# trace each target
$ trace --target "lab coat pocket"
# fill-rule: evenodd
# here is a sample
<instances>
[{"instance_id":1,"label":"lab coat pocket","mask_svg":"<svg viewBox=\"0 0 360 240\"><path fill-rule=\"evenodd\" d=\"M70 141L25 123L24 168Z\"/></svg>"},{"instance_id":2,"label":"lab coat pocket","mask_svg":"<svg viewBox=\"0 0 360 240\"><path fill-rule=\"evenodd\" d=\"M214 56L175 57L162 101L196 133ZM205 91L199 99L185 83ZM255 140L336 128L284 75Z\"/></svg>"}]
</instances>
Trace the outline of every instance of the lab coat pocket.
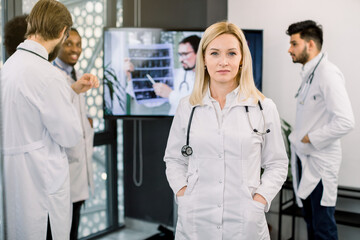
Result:
<instances>
[{"instance_id":1,"label":"lab coat pocket","mask_svg":"<svg viewBox=\"0 0 360 240\"><path fill-rule=\"evenodd\" d=\"M264 209L265 209L265 205L259 202L252 200L250 201L249 202L249 206L245 211L244 239L270 239L269 232L267 226Z\"/></svg>"},{"instance_id":2,"label":"lab coat pocket","mask_svg":"<svg viewBox=\"0 0 360 240\"><path fill-rule=\"evenodd\" d=\"M193 173L188 173L187 180L187 187L185 191L184 195L190 195L194 189L195 186L198 180L198 170L194 170L196 171Z\"/></svg>"},{"instance_id":3,"label":"lab coat pocket","mask_svg":"<svg viewBox=\"0 0 360 240\"><path fill-rule=\"evenodd\" d=\"M301 139L300 142L298 142L297 146L296 146L300 153L307 155L308 155L314 152L315 150L314 146L310 143L305 143L301 142Z\"/></svg>"},{"instance_id":4,"label":"lab coat pocket","mask_svg":"<svg viewBox=\"0 0 360 240\"><path fill-rule=\"evenodd\" d=\"M176 239L191 239L190 236L194 223L193 211L191 210L190 197L191 196L184 195L180 197L177 197L178 203L178 219L176 227Z\"/></svg>"},{"instance_id":5,"label":"lab coat pocket","mask_svg":"<svg viewBox=\"0 0 360 240\"><path fill-rule=\"evenodd\" d=\"M255 207L256 210L260 210L260 212L265 212L265 204L261 203L257 201L253 200L252 203Z\"/></svg>"}]
</instances>

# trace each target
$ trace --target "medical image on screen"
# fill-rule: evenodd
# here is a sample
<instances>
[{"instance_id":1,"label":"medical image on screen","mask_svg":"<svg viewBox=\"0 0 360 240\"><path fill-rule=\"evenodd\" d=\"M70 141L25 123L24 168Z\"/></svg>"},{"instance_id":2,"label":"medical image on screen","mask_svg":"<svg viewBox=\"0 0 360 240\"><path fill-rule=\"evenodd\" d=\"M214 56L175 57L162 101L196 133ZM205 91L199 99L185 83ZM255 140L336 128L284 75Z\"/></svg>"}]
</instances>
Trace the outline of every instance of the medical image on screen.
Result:
<instances>
[{"instance_id":1,"label":"medical image on screen","mask_svg":"<svg viewBox=\"0 0 360 240\"><path fill-rule=\"evenodd\" d=\"M165 31L161 29L139 28L112 28L104 31L104 113L105 117L158 116L174 116L180 99L190 94L193 88L195 77L196 52L203 32L199 31Z\"/></svg>"},{"instance_id":2,"label":"medical image on screen","mask_svg":"<svg viewBox=\"0 0 360 240\"><path fill-rule=\"evenodd\" d=\"M168 101L168 99L157 95L156 94L153 87L153 82L166 84L170 87L173 87L173 50L171 44L152 44L150 45L135 45L129 46L129 50L128 54L134 68L131 73L131 77L133 88L133 92L136 102L140 104L153 103L157 103L160 105Z\"/></svg>"}]
</instances>

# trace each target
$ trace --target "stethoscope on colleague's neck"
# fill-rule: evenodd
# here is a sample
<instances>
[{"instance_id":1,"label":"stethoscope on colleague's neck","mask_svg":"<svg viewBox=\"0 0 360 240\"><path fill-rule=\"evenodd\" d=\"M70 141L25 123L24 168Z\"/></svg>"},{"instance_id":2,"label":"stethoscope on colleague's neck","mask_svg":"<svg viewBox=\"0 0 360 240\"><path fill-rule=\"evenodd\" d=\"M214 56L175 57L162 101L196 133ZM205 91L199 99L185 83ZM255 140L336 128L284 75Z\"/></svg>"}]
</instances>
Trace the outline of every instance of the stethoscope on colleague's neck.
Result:
<instances>
[{"instance_id":1,"label":"stethoscope on colleague's neck","mask_svg":"<svg viewBox=\"0 0 360 240\"><path fill-rule=\"evenodd\" d=\"M185 85L188 92L189 90L189 84L186 80L186 78L188 70L185 70L184 77L183 81L180 83L179 88L180 93L184 84Z\"/></svg>"},{"instance_id":2,"label":"stethoscope on colleague's neck","mask_svg":"<svg viewBox=\"0 0 360 240\"><path fill-rule=\"evenodd\" d=\"M49 60L39 54L30 50L19 47L18 46L17 50L20 50L28 52L33 54L45 60L46 61L47 61Z\"/></svg>"},{"instance_id":3,"label":"stethoscope on colleague's neck","mask_svg":"<svg viewBox=\"0 0 360 240\"><path fill-rule=\"evenodd\" d=\"M188 157L192 155L193 153L192 147L189 144L190 130L193 116L195 109L198 106L194 106L192 109L189 119L187 130L186 144L181 148L181 152L184 157ZM266 129L265 117L264 117L262 105L261 104L259 100L258 102L259 108L262 115L264 126L263 131L261 132L252 126L250 118L248 106L245 106L245 109L247 116L249 124L254 133L260 136L262 136L268 133L270 133L270 129Z\"/></svg>"},{"instance_id":4,"label":"stethoscope on colleague's neck","mask_svg":"<svg viewBox=\"0 0 360 240\"><path fill-rule=\"evenodd\" d=\"M323 53L320 59L309 76L305 83L300 86L295 96L295 98L299 97L301 95L303 96L301 101L300 99L299 102L299 103L303 105L304 105L304 103L309 91L309 89L314 77L314 74L317 68L322 60L324 56L324 54Z\"/></svg>"}]
</instances>

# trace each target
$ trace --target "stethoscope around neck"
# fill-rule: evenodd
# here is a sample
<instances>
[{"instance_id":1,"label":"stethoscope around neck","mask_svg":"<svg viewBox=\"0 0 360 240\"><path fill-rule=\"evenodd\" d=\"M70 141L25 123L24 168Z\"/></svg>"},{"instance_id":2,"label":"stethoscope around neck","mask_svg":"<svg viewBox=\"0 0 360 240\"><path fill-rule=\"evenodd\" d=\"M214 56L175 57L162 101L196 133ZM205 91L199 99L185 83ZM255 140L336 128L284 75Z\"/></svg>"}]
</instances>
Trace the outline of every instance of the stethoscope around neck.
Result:
<instances>
[{"instance_id":1,"label":"stethoscope around neck","mask_svg":"<svg viewBox=\"0 0 360 240\"><path fill-rule=\"evenodd\" d=\"M184 157L188 157L192 155L193 154L193 150L191 146L189 145L190 131L192 120L196 107L198 107L199 106L194 106L192 109L189 119L188 123L187 132L186 143L181 149L181 153ZM268 133L270 133L270 129L266 129L266 125L265 118L263 112L263 108L260 102L261 101L258 101L258 105L261 113L262 115L264 127L262 132L252 126L250 118L249 110L248 106L245 106L245 109L249 124L253 132L257 135L262 136Z\"/></svg>"},{"instance_id":2,"label":"stethoscope around neck","mask_svg":"<svg viewBox=\"0 0 360 240\"><path fill-rule=\"evenodd\" d=\"M179 88L180 93L183 87L183 85L185 85L188 92L190 88L189 85L190 84L186 81L187 71L189 70L185 70L184 77L183 81L180 83Z\"/></svg>"},{"instance_id":3,"label":"stethoscope around neck","mask_svg":"<svg viewBox=\"0 0 360 240\"><path fill-rule=\"evenodd\" d=\"M295 96L295 98L296 98L302 95L302 99L298 102L302 105L304 105L304 103L309 91L311 83L312 83L314 76L316 70L322 60L324 56L324 54L323 53L320 59L317 63L313 70L303 85L302 83L298 90Z\"/></svg>"}]
</instances>

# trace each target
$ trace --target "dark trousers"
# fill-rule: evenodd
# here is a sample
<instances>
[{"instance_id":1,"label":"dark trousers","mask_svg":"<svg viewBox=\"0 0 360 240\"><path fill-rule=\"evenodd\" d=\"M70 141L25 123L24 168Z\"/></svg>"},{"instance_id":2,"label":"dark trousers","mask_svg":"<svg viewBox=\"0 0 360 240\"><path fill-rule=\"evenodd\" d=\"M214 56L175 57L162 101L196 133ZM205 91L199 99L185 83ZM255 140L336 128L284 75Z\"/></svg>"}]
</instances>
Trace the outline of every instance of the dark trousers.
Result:
<instances>
[{"instance_id":1,"label":"dark trousers","mask_svg":"<svg viewBox=\"0 0 360 240\"><path fill-rule=\"evenodd\" d=\"M80 219L80 213L81 207L84 203L86 201L81 201L73 203L73 209L72 222L70 234L70 240L77 240L78 238L78 230Z\"/></svg>"},{"instance_id":2,"label":"dark trousers","mask_svg":"<svg viewBox=\"0 0 360 240\"><path fill-rule=\"evenodd\" d=\"M303 205L302 212L307 225L308 239L311 240L337 240L338 236L336 223L334 215L335 211L335 207L331 207L321 206L320 204L323 192L323 185L321 180L309 196L304 200L302 200ZM297 162L299 171L298 173L301 178L302 172L301 163L299 158L297 158Z\"/></svg>"},{"instance_id":3,"label":"dark trousers","mask_svg":"<svg viewBox=\"0 0 360 240\"><path fill-rule=\"evenodd\" d=\"M52 240L52 238L51 229L49 215L48 217L47 231L47 235L46 240Z\"/></svg>"}]
</instances>

